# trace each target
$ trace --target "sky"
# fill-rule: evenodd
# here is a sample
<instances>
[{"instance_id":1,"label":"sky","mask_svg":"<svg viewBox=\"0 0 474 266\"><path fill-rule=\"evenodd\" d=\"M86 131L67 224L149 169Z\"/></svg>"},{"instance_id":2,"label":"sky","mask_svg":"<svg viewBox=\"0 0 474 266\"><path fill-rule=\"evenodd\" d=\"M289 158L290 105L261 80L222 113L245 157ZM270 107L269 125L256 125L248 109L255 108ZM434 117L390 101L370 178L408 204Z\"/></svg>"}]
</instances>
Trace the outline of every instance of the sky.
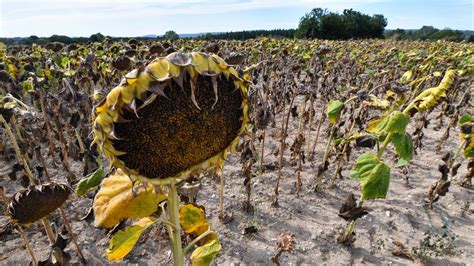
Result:
<instances>
[{"instance_id":1,"label":"sky","mask_svg":"<svg viewBox=\"0 0 474 266\"><path fill-rule=\"evenodd\" d=\"M57 34L77 37L81 36L88 37L97 32L112 36L141 36L151 34L160 35L169 30L173 30L180 34L192 33L218 32L263 29L297 28L300 18L314 8L319 7L338 12L351 8L366 14L383 14L388 20L387 29L403 28L408 29L417 29L425 25L430 25L441 29L446 28L466 30L474 30L474 0L306 0L223 0L219 1L201 0L175 0L171 1L155 0L73 0L69 1L59 0L0 0L0 37L26 37L32 35L45 37Z\"/></svg>"}]
</instances>

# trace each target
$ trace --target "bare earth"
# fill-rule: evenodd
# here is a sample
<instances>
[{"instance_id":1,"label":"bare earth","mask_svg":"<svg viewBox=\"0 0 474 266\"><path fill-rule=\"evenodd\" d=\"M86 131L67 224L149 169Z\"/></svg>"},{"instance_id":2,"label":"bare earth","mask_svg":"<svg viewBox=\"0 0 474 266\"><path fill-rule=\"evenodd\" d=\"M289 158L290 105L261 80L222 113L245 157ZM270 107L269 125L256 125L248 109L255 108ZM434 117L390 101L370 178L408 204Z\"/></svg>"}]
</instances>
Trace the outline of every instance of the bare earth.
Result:
<instances>
[{"instance_id":1,"label":"bare earth","mask_svg":"<svg viewBox=\"0 0 474 266\"><path fill-rule=\"evenodd\" d=\"M388 199L365 202L370 213L357 221L356 240L352 247L346 247L336 241L337 236L348 223L336 215L343 201L351 191L358 197L360 192L358 181L349 179L349 172L356 158L365 149L354 149L350 162L344 164L344 180L339 180L337 187L316 193L311 190L317 166L321 159L327 138L324 134L327 121L323 126L315 160L304 164L302 173L303 189L298 197L294 193L295 167L289 164L289 147L285 152L285 165L280 187L279 208L272 207L271 203L277 170L269 170L253 179L252 194L255 211L251 214L244 212L240 206L245 198L244 179L238 157L230 156L224 168L225 181L225 211L233 214L233 220L225 225L218 219L219 205L219 180L207 176L203 181L203 189L198 196L197 203L206 207L206 213L222 244L222 249L215 261L215 265L271 265L270 258L276 250L276 235L281 232L293 232L296 242L296 250L290 254L284 253L280 258L281 265L300 265L304 264L321 265L360 265L364 264L389 265L416 265L423 262L435 265L474 265L474 219L473 207L467 204L474 201L474 191L453 184L446 196L435 203L432 210L427 207L425 196L429 188L440 176L437 169L442 155L447 151L455 151L459 144L458 132L454 129L444 148L437 153L434 148L444 129L434 132L432 123L424 130L423 149L409 165L408 184L401 170L393 168ZM105 250L108 246L107 231L93 227L91 222L79 220L87 213L93 198L92 192L85 198L71 197L65 207L87 260L92 265L112 263L105 258ZM156 226L143 237L135 248L121 264L170 265L172 259L165 230ZM29 264L30 258L17 231L8 229L8 218L0 215L0 264L5 265ZM442 239L454 245L450 252L442 249L439 257L431 253L426 260L412 260L392 255L395 241L399 241L410 251L423 248L421 242L427 234L434 239ZM47 259L49 244L41 225L33 225L25 231L38 259ZM277 157L272 154L279 148L279 140L267 137L265 164L278 165ZM0 182L10 197L18 188L18 184L3 176ZM288 142L290 146L296 133L297 120L291 118ZM65 173L57 172L56 167L51 167L52 174L58 181L65 181ZM78 263L78 257L70 244L67 249L72 256L71 263ZM268 128L266 136L277 135L280 131L278 122L276 128ZM252 234L243 234L243 228L253 226L259 231ZM390 148L384 157L393 164L395 155ZM465 159L456 177L461 177L467 172ZM329 179L335 169L332 163L324 178ZM71 162L80 177L81 163ZM61 219L58 213L53 213L50 220ZM7 167L1 160L0 173ZM444 231L448 232L445 238L441 237ZM454 236L454 240L449 242L449 236Z\"/></svg>"}]
</instances>

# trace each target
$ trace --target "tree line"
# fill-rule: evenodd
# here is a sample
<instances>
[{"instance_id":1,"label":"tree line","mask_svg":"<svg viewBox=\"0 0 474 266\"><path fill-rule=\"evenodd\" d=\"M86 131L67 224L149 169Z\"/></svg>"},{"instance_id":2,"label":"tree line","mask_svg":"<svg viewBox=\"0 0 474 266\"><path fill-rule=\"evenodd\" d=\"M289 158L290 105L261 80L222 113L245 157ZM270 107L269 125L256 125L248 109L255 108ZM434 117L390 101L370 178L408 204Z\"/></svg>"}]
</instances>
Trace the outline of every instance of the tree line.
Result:
<instances>
[{"instance_id":1,"label":"tree line","mask_svg":"<svg viewBox=\"0 0 474 266\"><path fill-rule=\"evenodd\" d=\"M470 34L457 30L448 29L444 29L440 30L432 26L424 26L417 30L410 30L400 29L390 30L385 33L386 37L391 39L400 40L438 40L442 39L450 41L459 42L465 40L469 42L474 42L474 36L471 31Z\"/></svg>"}]
</instances>

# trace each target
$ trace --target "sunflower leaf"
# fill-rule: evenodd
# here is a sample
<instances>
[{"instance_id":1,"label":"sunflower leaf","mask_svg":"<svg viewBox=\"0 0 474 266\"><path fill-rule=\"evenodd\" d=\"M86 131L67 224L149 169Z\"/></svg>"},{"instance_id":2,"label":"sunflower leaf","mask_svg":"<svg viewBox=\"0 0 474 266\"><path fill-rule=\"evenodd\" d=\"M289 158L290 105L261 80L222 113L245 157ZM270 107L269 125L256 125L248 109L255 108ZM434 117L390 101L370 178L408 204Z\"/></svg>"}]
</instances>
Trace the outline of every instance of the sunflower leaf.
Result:
<instances>
[{"instance_id":1,"label":"sunflower leaf","mask_svg":"<svg viewBox=\"0 0 474 266\"><path fill-rule=\"evenodd\" d=\"M411 161L413 157L413 141L411 136L408 132L404 134L394 134L391 139L391 141L394 146L396 151L400 158L407 162L407 163Z\"/></svg>"},{"instance_id":2,"label":"sunflower leaf","mask_svg":"<svg viewBox=\"0 0 474 266\"><path fill-rule=\"evenodd\" d=\"M135 183L132 190L132 182L129 177L121 172L118 172L103 180L100 190L96 195L93 205L95 216L94 225L100 227L111 228L118 224L119 222L128 218L142 218L148 216L157 211L158 204L168 197L165 195L154 193L154 188L152 184L148 184L145 186L139 181Z\"/></svg>"},{"instance_id":3,"label":"sunflower leaf","mask_svg":"<svg viewBox=\"0 0 474 266\"><path fill-rule=\"evenodd\" d=\"M83 196L90 190L94 189L99 186L105 176L105 172L102 168L98 168L97 170L92 173L86 178L80 180L76 187L76 189L75 193L79 196Z\"/></svg>"},{"instance_id":4,"label":"sunflower leaf","mask_svg":"<svg viewBox=\"0 0 474 266\"><path fill-rule=\"evenodd\" d=\"M125 230L121 230L114 234L109 243L109 247L106 251L107 258L112 261L119 261L123 259L133 248L140 237L144 231L156 222L157 220L150 217L145 217L136 222L131 226L125 228Z\"/></svg>"},{"instance_id":5,"label":"sunflower leaf","mask_svg":"<svg viewBox=\"0 0 474 266\"><path fill-rule=\"evenodd\" d=\"M192 252L191 256L191 260L192 266L205 266L210 265L213 260L217 254L218 254L222 247L218 239L214 239L203 245L198 247Z\"/></svg>"},{"instance_id":6,"label":"sunflower leaf","mask_svg":"<svg viewBox=\"0 0 474 266\"><path fill-rule=\"evenodd\" d=\"M395 133L404 134L406 127L408 124L410 119L408 115L403 113L399 111L395 111L381 118L373 121L369 123L367 127L367 131L371 133Z\"/></svg>"},{"instance_id":7,"label":"sunflower leaf","mask_svg":"<svg viewBox=\"0 0 474 266\"><path fill-rule=\"evenodd\" d=\"M339 118L341 114L341 112L344 106L344 103L338 100L330 100L328 104L326 114L331 124L336 124L336 123Z\"/></svg>"},{"instance_id":8,"label":"sunflower leaf","mask_svg":"<svg viewBox=\"0 0 474 266\"><path fill-rule=\"evenodd\" d=\"M352 170L350 174L351 178L356 178L360 181L362 188L362 199L370 199L385 198L388 191L390 178L390 168L382 161L375 156L375 154L369 153L365 153L358 158L355 166Z\"/></svg>"},{"instance_id":9,"label":"sunflower leaf","mask_svg":"<svg viewBox=\"0 0 474 266\"><path fill-rule=\"evenodd\" d=\"M179 218L180 224L184 231L184 232L188 234L199 235L205 232L209 227L209 223L205 217L205 213L203 209L196 206L192 204L186 204L181 206L179 210Z\"/></svg>"}]
</instances>

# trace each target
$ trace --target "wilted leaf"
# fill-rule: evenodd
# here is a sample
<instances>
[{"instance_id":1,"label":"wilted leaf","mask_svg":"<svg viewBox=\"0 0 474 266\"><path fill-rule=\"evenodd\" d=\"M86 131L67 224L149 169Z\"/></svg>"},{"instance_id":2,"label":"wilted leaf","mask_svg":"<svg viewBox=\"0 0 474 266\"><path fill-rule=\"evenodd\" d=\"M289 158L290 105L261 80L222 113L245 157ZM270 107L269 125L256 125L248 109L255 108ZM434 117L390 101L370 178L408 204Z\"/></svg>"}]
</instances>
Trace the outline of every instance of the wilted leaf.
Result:
<instances>
[{"instance_id":1,"label":"wilted leaf","mask_svg":"<svg viewBox=\"0 0 474 266\"><path fill-rule=\"evenodd\" d=\"M136 222L132 225L114 234L110 241L109 247L106 251L107 259L114 261L119 261L123 259L133 248L143 232L145 230L156 222L156 219L149 217L145 217Z\"/></svg>"},{"instance_id":2,"label":"wilted leaf","mask_svg":"<svg viewBox=\"0 0 474 266\"><path fill-rule=\"evenodd\" d=\"M101 227L112 228L121 221L128 218L142 218L156 212L159 203L167 198L165 195L155 193L153 185L147 184L145 188L141 182L136 182L134 186L135 194L132 190L132 182L127 175L123 174L120 170L114 173L114 174L103 180L100 190L96 195L93 205L95 216L94 224Z\"/></svg>"},{"instance_id":3,"label":"wilted leaf","mask_svg":"<svg viewBox=\"0 0 474 266\"><path fill-rule=\"evenodd\" d=\"M415 99L418 104L416 107L420 112L425 111L433 107L437 104L439 99L446 96L446 90L450 87L454 80L456 74L454 70L448 70L440 83L437 87L433 87L425 90L416 97Z\"/></svg>"},{"instance_id":4,"label":"wilted leaf","mask_svg":"<svg viewBox=\"0 0 474 266\"><path fill-rule=\"evenodd\" d=\"M196 235L196 236L201 234L208 230L209 224L205 217L205 213L203 209L196 206L192 204L186 204L181 206L179 212L179 218L180 224L183 229L185 233L190 234Z\"/></svg>"},{"instance_id":5,"label":"wilted leaf","mask_svg":"<svg viewBox=\"0 0 474 266\"><path fill-rule=\"evenodd\" d=\"M191 255L191 262L193 266L205 266L210 265L212 261L219 252L221 249L221 245L218 240L219 239L213 239L207 243L202 246L196 248Z\"/></svg>"},{"instance_id":6,"label":"wilted leaf","mask_svg":"<svg viewBox=\"0 0 474 266\"><path fill-rule=\"evenodd\" d=\"M342 110L344 106L344 103L338 100L330 100L328 104L326 113L330 123L335 124L339 118Z\"/></svg>"},{"instance_id":7,"label":"wilted leaf","mask_svg":"<svg viewBox=\"0 0 474 266\"><path fill-rule=\"evenodd\" d=\"M373 154L369 153L365 153L358 158L355 166L352 170L350 174L352 178L356 178L360 181L362 188L362 200L370 199L385 198L388 191L390 178L390 169L384 162L379 159Z\"/></svg>"},{"instance_id":8,"label":"wilted leaf","mask_svg":"<svg viewBox=\"0 0 474 266\"><path fill-rule=\"evenodd\" d=\"M384 99L383 100L378 98L374 95L369 95L369 101L367 102L368 106L374 107L375 108L386 109L390 106L390 102L388 100Z\"/></svg>"},{"instance_id":9,"label":"wilted leaf","mask_svg":"<svg viewBox=\"0 0 474 266\"><path fill-rule=\"evenodd\" d=\"M409 71L406 71L400 79L400 82L403 83L407 83L412 80L413 75L413 71L411 70L407 70Z\"/></svg>"},{"instance_id":10,"label":"wilted leaf","mask_svg":"<svg viewBox=\"0 0 474 266\"><path fill-rule=\"evenodd\" d=\"M88 177L81 180L79 182L76 188L76 194L79 196L84 196L88 191L93 189L100 185L101 182L105 176L105 171L101 168L99 168L88 176Z\"/></svg>"},{"instance_id":11,"label":"wilted leaf","mask_svg":"<svg viewBox=\"0 0 474 266\"><path fill-rule=\"evenodd\" d=\"M404 134L394 134L392 137L391 141L394 146L397 153L402 160L403 158L403 163L405 162L409 163L412 159L413 155L413 141L411 136L408 132Z\"/></svg>"},{"instance_id":12,"label":"wilted leaf","mask_svg":"<svg viewBox=\"0 0 474 266\"><path fill-rule=\"evenodd\" d=\"M407 126L409 122L409 116L399 111L395 111L386 116L381 118L373 121L368 124L367 131L371 133L395 133L404 134Z\"/></svg>"}]
</instances>

